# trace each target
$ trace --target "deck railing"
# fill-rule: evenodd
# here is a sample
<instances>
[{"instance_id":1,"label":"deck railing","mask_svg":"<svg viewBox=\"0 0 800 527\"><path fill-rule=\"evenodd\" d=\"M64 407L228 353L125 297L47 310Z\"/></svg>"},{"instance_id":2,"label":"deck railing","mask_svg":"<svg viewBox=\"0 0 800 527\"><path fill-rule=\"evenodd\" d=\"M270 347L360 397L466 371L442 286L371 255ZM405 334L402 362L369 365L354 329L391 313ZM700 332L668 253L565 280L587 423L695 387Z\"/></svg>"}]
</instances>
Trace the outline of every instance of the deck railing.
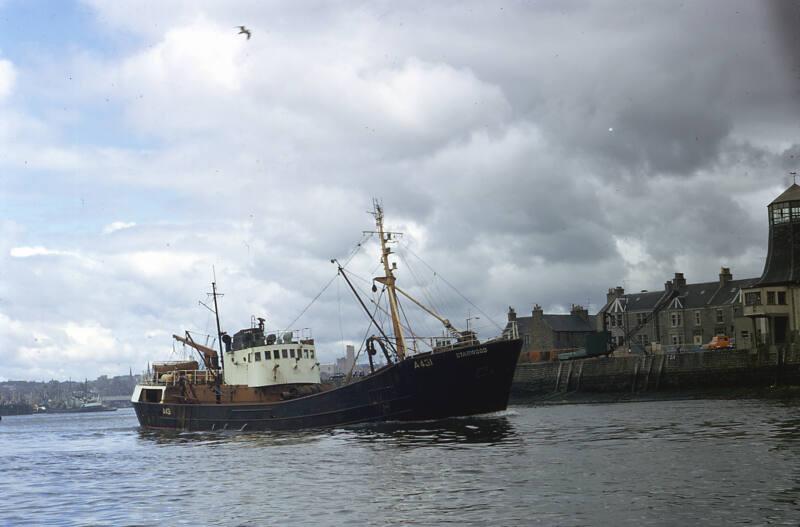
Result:
<instances>
[{"instance_id":1,"label":"deck railing","mask_svg":"<svg viewBox=\"0 0 800 527\"><path fill-rule=\"evenodd\" d=\"M209 384L214 382L215 378L214 372L207 370L173 370L164 372L159 375L151 372L148 379L149 383L168 386L174 386L178 384L182 381L189 384Z\"/></svg>"}]
</instances>

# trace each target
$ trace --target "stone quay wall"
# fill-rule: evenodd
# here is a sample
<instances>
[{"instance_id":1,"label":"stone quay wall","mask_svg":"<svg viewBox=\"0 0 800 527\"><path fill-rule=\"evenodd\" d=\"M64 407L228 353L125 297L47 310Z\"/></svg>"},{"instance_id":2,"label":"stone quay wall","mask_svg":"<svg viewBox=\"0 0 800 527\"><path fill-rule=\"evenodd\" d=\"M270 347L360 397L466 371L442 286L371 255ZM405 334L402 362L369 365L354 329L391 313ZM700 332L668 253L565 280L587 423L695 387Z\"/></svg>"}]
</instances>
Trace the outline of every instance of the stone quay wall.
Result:
<instances>
[{"instance_id":1,"label":"stone quay wall","mask_svg":"<svg viewBox=\"0 0 800 527\"><path fill-rule=\"evenodd\" d=\"M671 353L620 357L603 357L560 362L518 363L511 391L518 394L552 394L563 392L606 393L633 393L658 391L699 390L729 387L757 387L777 385L800 385L800 351L795 349L754 352L747 350L735 350Z\"/></svg>"}]
</instances>

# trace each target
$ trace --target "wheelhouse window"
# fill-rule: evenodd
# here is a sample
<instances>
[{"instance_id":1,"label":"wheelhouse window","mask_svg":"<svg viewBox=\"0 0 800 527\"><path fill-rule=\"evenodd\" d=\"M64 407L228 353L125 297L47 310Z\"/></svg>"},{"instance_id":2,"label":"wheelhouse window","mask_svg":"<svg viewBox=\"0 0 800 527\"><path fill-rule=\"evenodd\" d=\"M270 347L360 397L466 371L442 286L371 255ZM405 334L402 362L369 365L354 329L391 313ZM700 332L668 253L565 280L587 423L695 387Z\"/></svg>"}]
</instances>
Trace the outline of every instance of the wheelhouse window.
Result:
<instances>
[{"instance_id":1,"label":"wheelhouse window","mask_svg":"<svg viewBox=\"0 0 800 527\"><path fill-rule=\"evenodd\" d=\"M254 355L254 360L258 362L259 361L261 361L261 353L259 352L255 352Z\"/></svg>"},{"instance_id":2,"label":"wheelhouse window","mask_svg":"<svg viewBox=\"0 0 800 527\"><path fill-rule=\"evenodd\" d=\"M310 358L313 359L314 359L314 350L312 350L314 349L310 350Z\"/></svg>"},{"instance_id":3,"label":"wheelhouse window","mask_svg":"<svg viewBox=\"0 0 800 527\"><path fill-rule=\"evenodd\" d=\"M800 222L800 202L792 202L791 205L791 216L792 222Z\"/></svg>"},{"instance_id":4,"label":"wheelhouse window","mask_svg":"<svg viewBox=\"0 0 800 527\"><path fill-rule=\"evenodd\" d=\"M288 359L288 351L287 349L283 349L281 350L282 358L286 359L287 357Z\"/></svg>"},{"instance_id":5,"label":"wheelhouse window","mask_svg":"<svg viewBox=\"0 0 800 527\"><path fill-rule=\"evenodd\" d=\"M309 357L309 352L306 348L305 350L304 348L303 353L304 358L308 359Z\"/></svg>"},{"instance_id":6,"label":"wheelhouse window","mask_svg":"<svg viewBox=\"0 0 800 527\"><path fill-rule=\"evenodd\" d=\"M274 350L273 351L273 358L275 359L279 359L280 357L280 350L276 349Z\"/></svg>"}]
</instances>

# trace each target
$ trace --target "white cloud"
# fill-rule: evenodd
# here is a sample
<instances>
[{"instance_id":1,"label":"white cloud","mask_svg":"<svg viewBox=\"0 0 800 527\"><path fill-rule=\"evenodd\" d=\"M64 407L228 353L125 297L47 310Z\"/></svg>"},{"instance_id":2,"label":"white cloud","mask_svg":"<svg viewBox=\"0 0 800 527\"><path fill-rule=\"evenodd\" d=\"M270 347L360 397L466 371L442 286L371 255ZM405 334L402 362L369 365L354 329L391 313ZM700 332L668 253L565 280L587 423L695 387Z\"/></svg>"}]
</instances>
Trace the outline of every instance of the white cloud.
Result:
<instances>
[{"instance_id":1,"label":"white cloud","mask_svg":"<svg viewBox=\"0 0 800 527\"><path fill-rule=\"evenodd\" d=\"M110 234L114 232L126 229L129 229L136 226L136 222L128 222L116 221L106 225L103 229L103 234Z\"/></svg>"},{"instance_id":2,"label":"white cloud","mask_svg":"<svg viewBox=\"0 0 800 527\"><path fill-rule=\"evenodd\" d=\"M62 251L54 250L41 246L23 246L19 247L14 247L10 249L9 255L16 258L27 258L37 256L48 256L69 254Z\"/></svg>"},{"instance_id":3,"label":"white cloud","mask_svg":"<svg viewBox=\"0 0 800 527\"><path fill-rule=\"evenodd\" d=\"M16 79L16 70L13 63L6 59L0 59L0 101L8 97L13 91Z\"/></svg>"}]
</instances>

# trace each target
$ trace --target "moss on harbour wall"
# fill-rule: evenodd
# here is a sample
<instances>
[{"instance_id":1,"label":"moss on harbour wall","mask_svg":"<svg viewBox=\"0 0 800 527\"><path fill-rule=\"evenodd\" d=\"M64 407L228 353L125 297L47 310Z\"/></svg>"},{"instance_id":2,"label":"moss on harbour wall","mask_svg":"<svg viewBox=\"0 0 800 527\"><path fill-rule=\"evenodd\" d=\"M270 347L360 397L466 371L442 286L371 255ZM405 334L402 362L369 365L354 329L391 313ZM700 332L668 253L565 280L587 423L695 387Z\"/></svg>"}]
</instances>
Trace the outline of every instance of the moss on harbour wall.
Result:
<instances>
[{"instance_id":1,"label":"moss on harbour wall","mask_svg":"<svg viewBox=\"0 0 800 527\"><path fill-rule=\"evenodd\" d=\"M559 400L568 395L576 399L585 399L603 395L600 399L617 398L624 394L625 398L683 393L723 393L730 390L762 388L777 386L800 386L800 353L796 350L789 351L753 352L746 350L714 351L674 353L620 357L604 357L562 362L522 363L517 366L512 391L515 396Z\"/></svg>"}]
</instances>

